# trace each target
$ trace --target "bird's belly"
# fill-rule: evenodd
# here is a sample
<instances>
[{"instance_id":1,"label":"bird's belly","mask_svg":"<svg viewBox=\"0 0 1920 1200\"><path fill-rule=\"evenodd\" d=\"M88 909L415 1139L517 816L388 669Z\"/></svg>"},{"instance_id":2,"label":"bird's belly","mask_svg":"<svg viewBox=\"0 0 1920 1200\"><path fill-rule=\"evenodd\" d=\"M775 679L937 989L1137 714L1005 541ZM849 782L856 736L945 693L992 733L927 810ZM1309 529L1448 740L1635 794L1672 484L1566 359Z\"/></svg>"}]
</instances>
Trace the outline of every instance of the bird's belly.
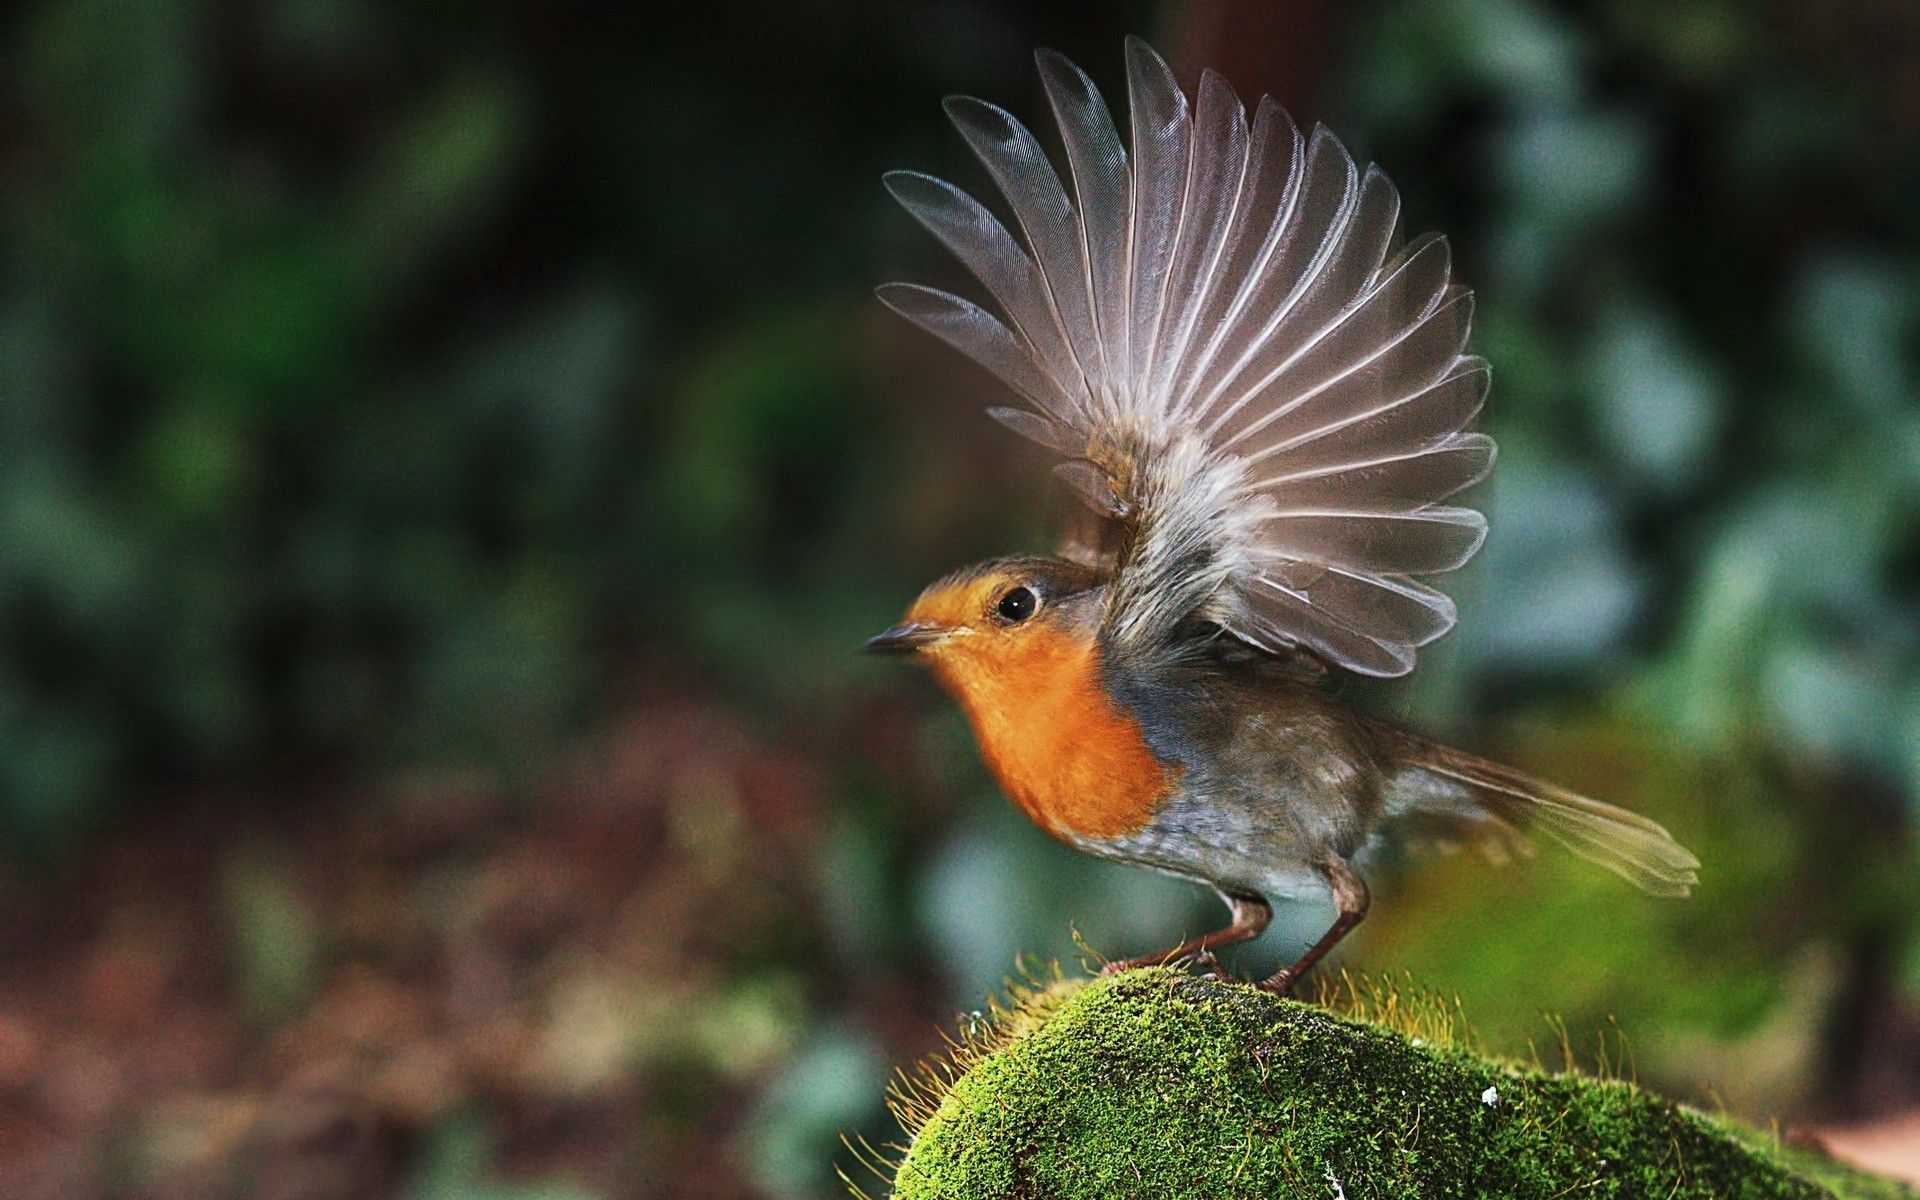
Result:
<instances>
[{"instance_id":1,"label":"bird's belly","mask_svg":"<svg viewBox=\"0 0 1920 1200\"><path fill-rule=\"evenodd\" d=\"M1072 844L1090 854L1204 882L1222 890L1253 892L1274 900L1321 898L1327 893L1324 875L1316 865L1329 848L1346 840L1317 821L1326 807L1281 785L1263 788L1222 781L1203 768L1196 768L1154 813L1151 821L1141 828L1115 837L1073 839Z\"/></svg>"},{"instance_id":2,"label":"bird's belly","mask_svg":"<svg viewBox=\"0 0 1920 1200\"><path fill-rule=\"evenodd\" d=\"M1270 819L1272 813L1259 813L1242 806L1220 804L1176 793L1145 827L1115 837L1074 839L1075 846L1089 853L1203 881L1225 890L1253 891L1271 898L1295 898L1324 892L1323 882L1311 866L1308 846L1287 827Z\"/></svg>"}]
</instances>

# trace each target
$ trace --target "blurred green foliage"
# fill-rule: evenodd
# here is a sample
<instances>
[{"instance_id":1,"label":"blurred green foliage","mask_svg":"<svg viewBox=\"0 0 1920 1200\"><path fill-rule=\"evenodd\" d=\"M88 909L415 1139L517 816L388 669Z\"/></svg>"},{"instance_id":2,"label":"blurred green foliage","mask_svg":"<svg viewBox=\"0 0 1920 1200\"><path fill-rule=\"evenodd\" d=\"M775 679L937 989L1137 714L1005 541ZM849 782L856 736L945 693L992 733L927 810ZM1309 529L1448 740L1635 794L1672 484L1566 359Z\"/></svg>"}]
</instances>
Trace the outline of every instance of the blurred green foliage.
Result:
<instances>
[{"instance_id":1,"label":"blurred green foliage","mask_svg":"<svg viewBox=\"0 0 1920 1200\"><path fill-rule=\"evenodd\" d=\"M8 551L0 582L8 654L0 680L7 745L0 816L30 850L70 839L102 802L153 770L230 770L279 748L441 749L543 730L577 698L590 619L612 598L603 559L620 551L590 535L616 464L607 434L629 416L636 318L621 289L589 281L538 289L506 310L432 319L497 226L529 158L528 100L511 73L452 61L388 99L326 95L362 70L353 57L315 60L295 29L262 21L257 61L236 62L204 5L45 4L19 22L15 102L29 138L4 201L5 526ZM294 72L273 85L241 71Z\"/></svg>"},{"instance_id":2,"label":"blurred green foliage","mask_svg":"<svg viewBox=\"0 0 1920 1200\"><path fill-rule=\"evenodd\" d=\"M9 17L8 182L0 206L0 737L0 833L35 854L71 845L111 803L144 796L154 782L314 763L534 759L541 741L598 711L608 649L685 634L688 614L747 621L735 633L766 636L765 603L827 531L879 526L868 496L857 528L812 500L849 425L845 298L870 257L889 96L937 97L926 47L905 15L847 36L831 17L737 7L661 27L638 10L596 26L562 14L294 1L215 9L186 0L54 0Z\"/></svg>"}]
</instances>

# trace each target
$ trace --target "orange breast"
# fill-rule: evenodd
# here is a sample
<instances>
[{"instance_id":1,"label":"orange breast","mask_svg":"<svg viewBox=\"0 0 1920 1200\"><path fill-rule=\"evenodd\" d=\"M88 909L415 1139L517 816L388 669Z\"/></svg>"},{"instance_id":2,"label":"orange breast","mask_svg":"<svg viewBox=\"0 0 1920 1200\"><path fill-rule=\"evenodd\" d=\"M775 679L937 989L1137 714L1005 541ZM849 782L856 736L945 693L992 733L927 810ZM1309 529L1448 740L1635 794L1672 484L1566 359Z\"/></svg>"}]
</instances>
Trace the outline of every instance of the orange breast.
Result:
<instances>
[{"instance_id":1,"label":"orange breast","mask_svg":"<svg viewBox=\"0 0 1920 1200\"><path fill-rule=\"evenodd\" d=\"M1056 837L1112 838L1144 829L1171 788L1169 772L1147 747L1137 722L1111 702L1101 683L1095 642L1048 629L1035 629L983 662L960 656L937 665L936 672L966 710L986 760L1009 797L1037 824Z\"/></svg>"}]
</instances>

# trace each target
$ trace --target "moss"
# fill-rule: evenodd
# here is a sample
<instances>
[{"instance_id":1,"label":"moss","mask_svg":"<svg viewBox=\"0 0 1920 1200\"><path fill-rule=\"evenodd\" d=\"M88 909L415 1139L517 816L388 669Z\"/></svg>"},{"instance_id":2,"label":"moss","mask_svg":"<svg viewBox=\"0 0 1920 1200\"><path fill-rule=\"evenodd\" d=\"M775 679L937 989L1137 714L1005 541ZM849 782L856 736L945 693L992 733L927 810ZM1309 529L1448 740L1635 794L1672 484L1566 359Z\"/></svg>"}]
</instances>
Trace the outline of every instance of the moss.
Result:
<instances>
[{"instance_id":1,"label":"moss","mask_svg":"<svg viewBox=\"0 0 1920 1200\"><path fill-rule=\"evenodd\" d=\"M1875 1197L1916 1200L1916 1192L1778 1146L1622 1082L1501 1064L1441 1037L1431 1040L1233 985L1154 968L1027 995L994 1037L961 1050L949 1078L909 1110L916 1132L894 1179L899 1200L1112 1197L1488 1197Z\"/></svg>"}]
</instances>

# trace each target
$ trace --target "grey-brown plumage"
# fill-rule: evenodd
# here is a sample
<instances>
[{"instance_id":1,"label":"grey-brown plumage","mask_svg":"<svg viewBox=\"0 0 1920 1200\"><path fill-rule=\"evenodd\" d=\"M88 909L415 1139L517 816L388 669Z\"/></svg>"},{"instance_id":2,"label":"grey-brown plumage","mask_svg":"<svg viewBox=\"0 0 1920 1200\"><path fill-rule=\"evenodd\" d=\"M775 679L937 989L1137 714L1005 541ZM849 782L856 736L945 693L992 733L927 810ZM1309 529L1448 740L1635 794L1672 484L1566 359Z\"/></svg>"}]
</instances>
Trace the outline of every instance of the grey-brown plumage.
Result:
<instances>
[{"instance_id":1,"label":"grey-brown plumage","mask_svg":"<svg viewBox=\"0 0 1920 1200\"><path fill-rule=\"evenodd\" d=\"M1328 854L1348 862L1366 862L1382 837L1398 834L1481 844L1496 851L1519 844L1527 833L1540 832L1655 895L1684 896L1695 879L1697 861L1654 822L1355 712L1323 689L1310 659L1265 656L1219 630L1196 625L1147 662L1110 654L1107 679L1117 702L1138 716L1156 753L1183 768L1179 789L1146 841L1158 846L1136 861L1177 871L1181 854L1188 872L1251 890L1293 895L1319 891L1318 871L1297 871ZM1095 851L1125 858L1133 850L1112 845ZM1296 869L1276 877L1275 861Z\"/></svg>"}]
</instances>

